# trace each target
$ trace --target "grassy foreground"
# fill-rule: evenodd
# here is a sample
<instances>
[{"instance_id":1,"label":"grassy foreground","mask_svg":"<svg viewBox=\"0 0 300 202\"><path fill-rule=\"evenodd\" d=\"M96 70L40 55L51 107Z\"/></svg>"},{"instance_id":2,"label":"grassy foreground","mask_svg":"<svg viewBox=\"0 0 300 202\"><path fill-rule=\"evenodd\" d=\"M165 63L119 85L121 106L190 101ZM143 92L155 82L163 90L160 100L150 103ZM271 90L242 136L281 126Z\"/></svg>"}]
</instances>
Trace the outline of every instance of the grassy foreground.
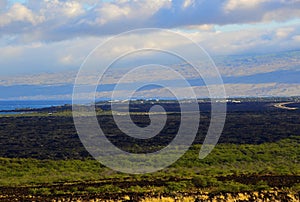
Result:
<instances>
[{"instance_id":1,"label":"grassy foreground","mask_svg":"<svg viewBox=\"0 0 300 202\"><path fill-rule=\"evenodd\" d=\"M262 190L266 190L274 187L288 189L298 192L300 191L300 152L299 148L300 142L300 137L297 136L274 143L266 143L258 145L243 144L239 145L231 144L219 144L208 157L203 160L198 159L198 155L201 145L195 145L179 160L173 165L161 171L155 173L142 175L131 175L119 173L111 170L103 166L98 162L92 159L80 160L47 160L25 159L0 158L0 189L12 187L26 188L26 192L35 195L54 195L76 193L84 194L91 193L118 193L135 192L140 193L151 192L156 193L189 192L199 190L211 192L223 192L228 191L233 192Z\"/></svg>"}]
</instances>

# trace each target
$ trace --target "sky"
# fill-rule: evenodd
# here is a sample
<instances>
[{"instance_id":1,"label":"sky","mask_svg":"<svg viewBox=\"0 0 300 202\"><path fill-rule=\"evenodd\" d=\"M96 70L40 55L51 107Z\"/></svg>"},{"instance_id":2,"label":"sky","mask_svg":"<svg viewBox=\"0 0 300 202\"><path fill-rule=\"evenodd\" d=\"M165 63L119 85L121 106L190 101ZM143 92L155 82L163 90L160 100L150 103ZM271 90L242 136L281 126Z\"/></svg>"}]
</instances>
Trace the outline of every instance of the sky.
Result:
<instances>
[{"instance_id":1,"label":"sky","mask_svg":"<svg viewBox=\"0 0 300 202\"><path fill-rule=\"evenodd\" d=\"M77 71L89 53L99 44L116 35L133 29L152 28L170 29L187 37L200 44L212 57L223 55L241 55L262 54L294 50L300 50L300 0L104 0L83 0L79 1L65 0L0 0L0 77L10 77L26 75L47 74L70 71ZM180 42L173 41L172 46L181 46ZM134 42L138 42L144 38L133 38ZM158 33L153 33L150 38L154 39ZM160 43L164 46L170 46L170 44Z\"/></svg>"}]
</instances>

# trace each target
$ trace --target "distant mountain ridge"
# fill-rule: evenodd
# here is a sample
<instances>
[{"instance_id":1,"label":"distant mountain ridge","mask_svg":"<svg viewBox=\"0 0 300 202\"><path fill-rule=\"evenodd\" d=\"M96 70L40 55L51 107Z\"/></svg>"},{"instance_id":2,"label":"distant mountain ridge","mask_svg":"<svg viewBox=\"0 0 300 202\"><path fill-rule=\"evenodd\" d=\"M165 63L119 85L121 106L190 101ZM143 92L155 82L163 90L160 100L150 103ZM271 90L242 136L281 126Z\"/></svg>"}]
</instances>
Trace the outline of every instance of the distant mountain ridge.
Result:
<instances>
[{"instance_id":1,"label":"distant mountain ridge","mask_svg":"<svg viewBox=\"0 0 300 202\"><path fill-rule=\"evenodd\" d=\"M221 56L213 58L219 70L225 85L225 88L228 96L294 96L300 95L299 91L300 75L300 51L287 51L278 53L268 54ZM38 99L71 99L72 95L74 82L76 77L76 71L34 75L25 75L13 77L0 77L0 100L19 99L31 100ZM127 68L118 68L116 69L111 69L98 88L97 97L108 98L119 80L126 72ZM206 91L205 84L201 78L195 77L194 73L189 71L186 64L175 64L171 66L182 75L183 75L193 88L204 92ZM140 77L140 81L164 81L173 85L177 85L177 81L172 75L160 73L154 74L149 73ZM146 86L139 90L140 96L150 96L157 95L158 98L164 93L161 88L153 86ZM139 82L125 81L121 87L125 95L127 90ZM92 73L86 76L86 80L82 85L90 85L90 80L99 76ZM185 90L178 84L178 87L184 95Z\"/></svg>"}]
</instances>

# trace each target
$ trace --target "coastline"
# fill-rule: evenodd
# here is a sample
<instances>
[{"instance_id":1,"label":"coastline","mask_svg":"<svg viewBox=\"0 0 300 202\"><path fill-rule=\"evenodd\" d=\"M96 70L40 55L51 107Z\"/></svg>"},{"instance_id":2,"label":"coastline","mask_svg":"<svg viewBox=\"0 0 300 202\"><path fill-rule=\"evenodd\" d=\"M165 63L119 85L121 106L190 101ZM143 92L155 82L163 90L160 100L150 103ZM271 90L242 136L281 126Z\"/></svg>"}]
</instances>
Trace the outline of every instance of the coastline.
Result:
<instances>
[{"instance_id":1,"label":"coastline","mask_svg":"<svg viewBox=\"0 0 300 202\"><path fill-rule=\"evenodd\" d=\"M284 102L282 103L277 103L273 105L275 107L281 109L292 110L296 110L299 108L295 107L289 107L285 105L293 104L296 102Z\"/></svg>"}]
</instances>

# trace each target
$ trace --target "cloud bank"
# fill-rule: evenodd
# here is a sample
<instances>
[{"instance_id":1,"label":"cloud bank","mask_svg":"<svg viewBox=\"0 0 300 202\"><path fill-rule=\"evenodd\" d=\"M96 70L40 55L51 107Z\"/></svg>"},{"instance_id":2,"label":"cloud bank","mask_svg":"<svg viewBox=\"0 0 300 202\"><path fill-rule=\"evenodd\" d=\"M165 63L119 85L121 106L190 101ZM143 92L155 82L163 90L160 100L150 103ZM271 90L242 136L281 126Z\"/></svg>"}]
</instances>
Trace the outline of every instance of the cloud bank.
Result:
<instances>
[{"instance_id":1,"label":"cloud bank","mask_svg":"<svg viewBox=\"0 0 300 202\"><path fill-rule=\"evenodd\" d=\"M86 1L38 0L29 0L22 4L18 2L13 3L1 0L0 25L0 35L17 35L20 41L52 41L63 40L83 36L99 36L119 33L127 30L146 27L171 28L175 28L188 26L211 25L221 25L247 23L257 23L275 21L284 21L300 17L300 0L254 0L250 1L246 0L217 0L209 1L201 0L197 1L193 0L153 0L149 1L143 0L139 1L135 0L97 1L90 0Z\"/></svg>"}]
</instances>

